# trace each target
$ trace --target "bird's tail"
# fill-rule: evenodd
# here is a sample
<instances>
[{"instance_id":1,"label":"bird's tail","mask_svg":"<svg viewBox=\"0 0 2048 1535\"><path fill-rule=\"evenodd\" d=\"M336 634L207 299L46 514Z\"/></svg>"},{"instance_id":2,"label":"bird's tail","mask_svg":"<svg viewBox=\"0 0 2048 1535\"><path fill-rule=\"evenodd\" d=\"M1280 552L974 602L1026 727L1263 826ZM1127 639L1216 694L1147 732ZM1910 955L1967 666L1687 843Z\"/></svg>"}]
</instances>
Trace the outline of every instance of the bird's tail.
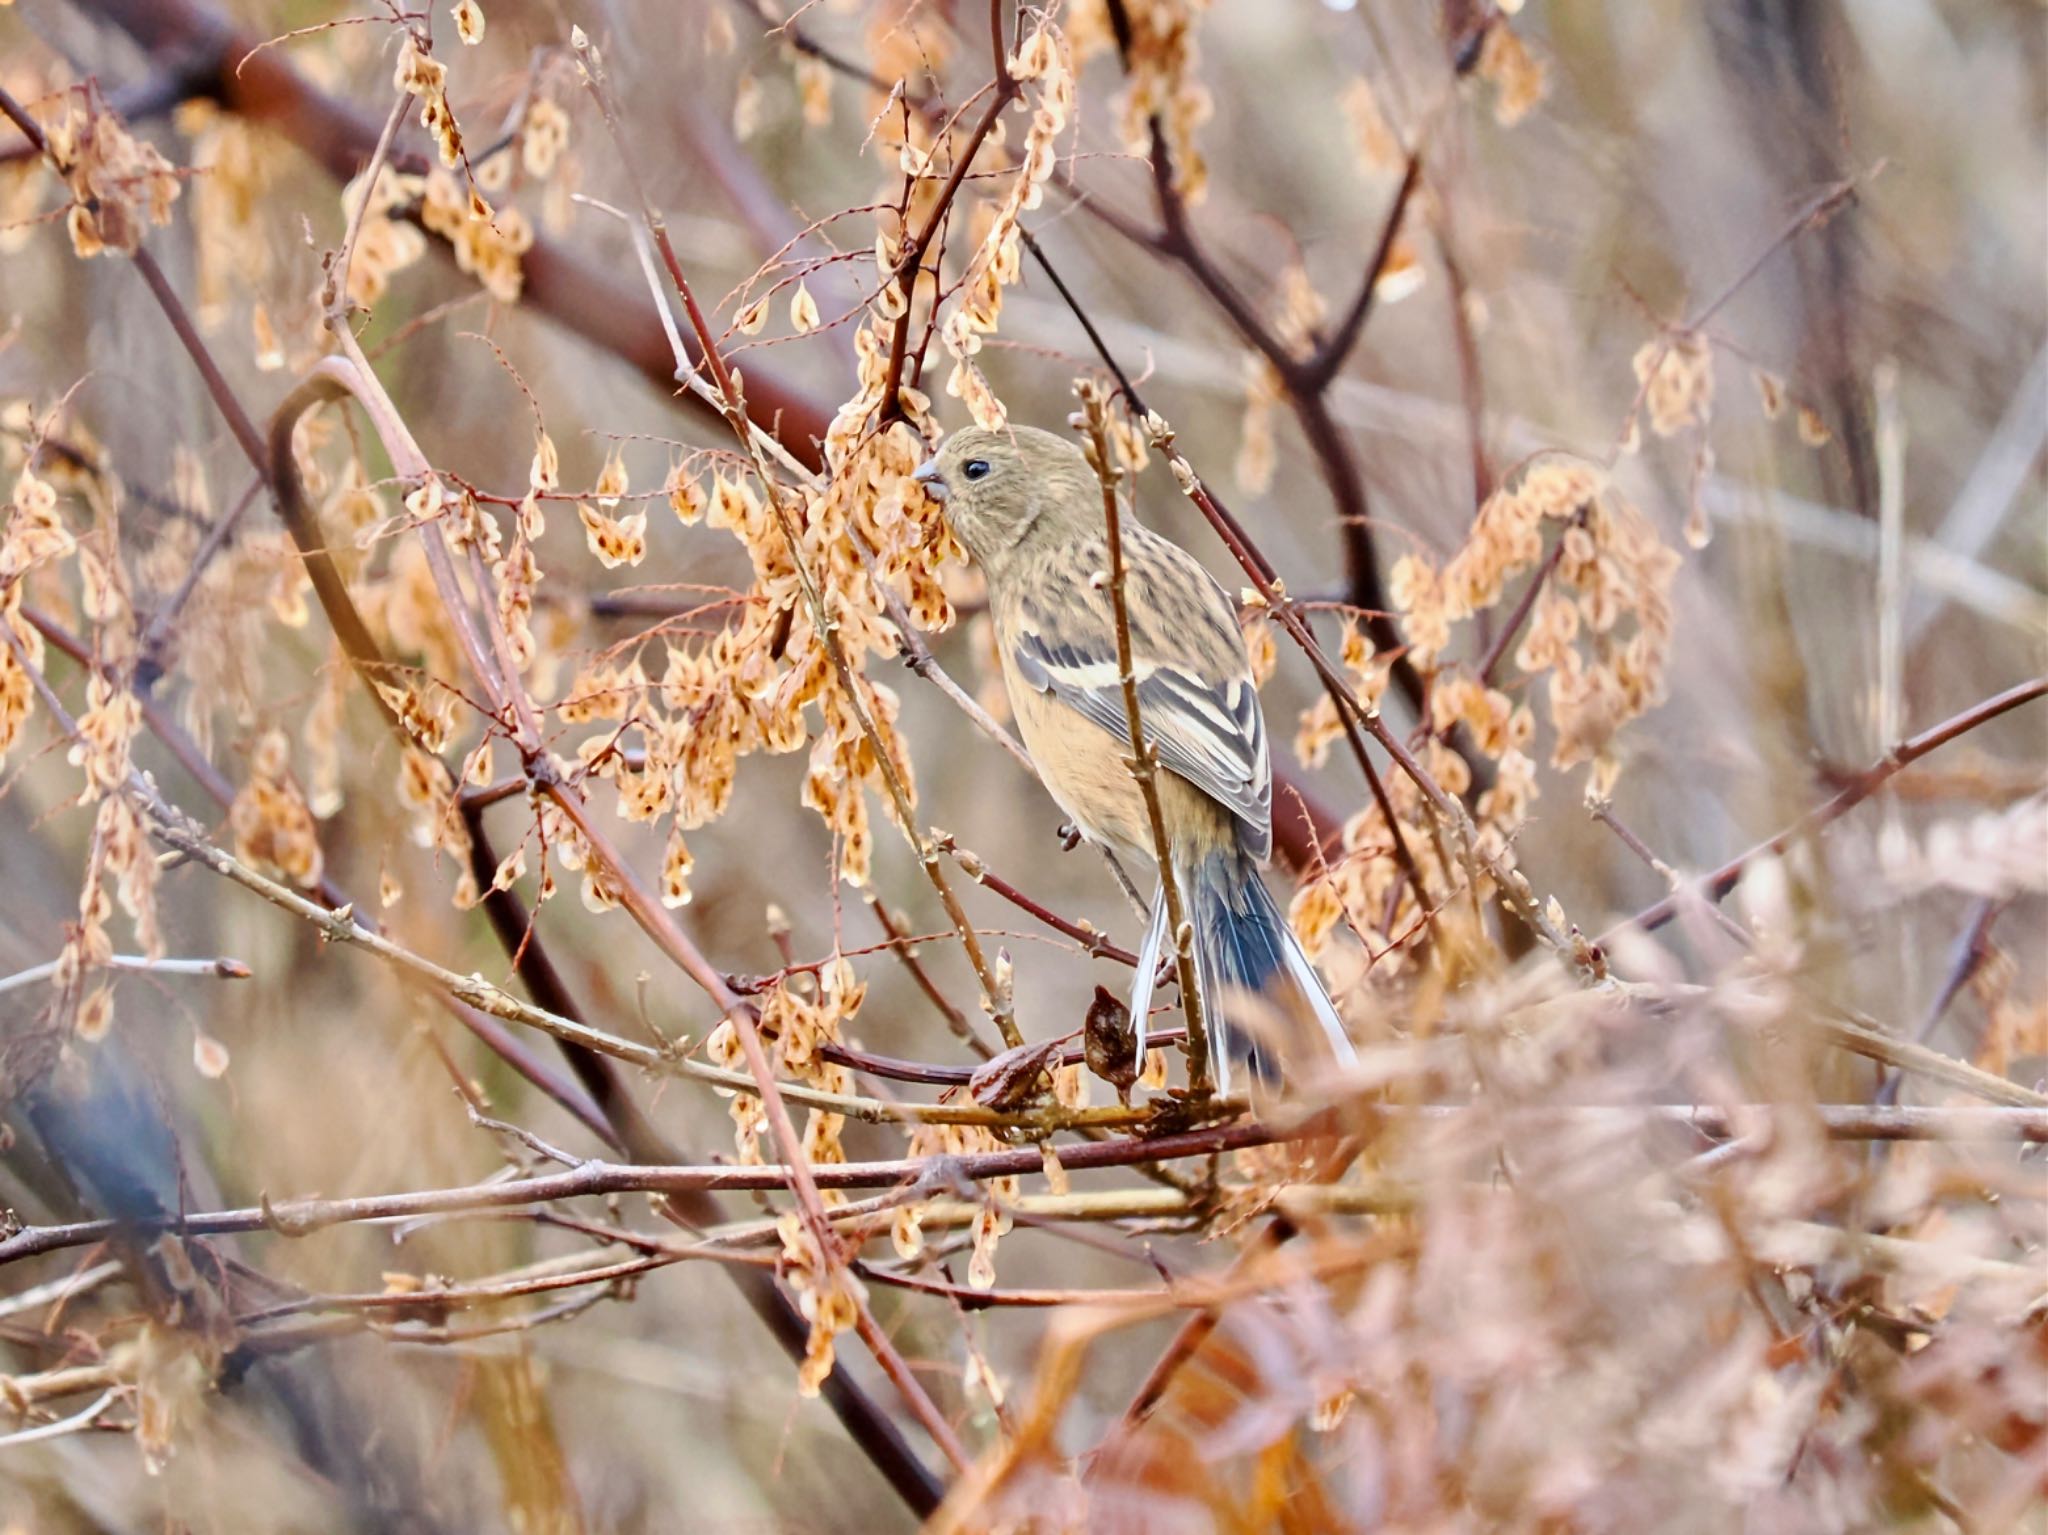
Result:
<instances>
[{"instance_id":1,"label":"bird's tail","mask_svg":"<svg viewBox=\"0 0 2048 1535\"><path fill-rule=\"evenodd\" d=\"M1211 1042L1211 1068L1220 1091L1229 1093L1235 1067L1247 1063L1255 1081L1277 1086L1288 1063L1299 1073L1306 1062L1329 1056L1346 1066L1356 1060L1353 1048L1329 996L1258 871L1255 861L1240 849L1228 847L1177 866L1176 881L1193 933L1193 950L1204 1015ZM1142 1064L1147 1016L1165 936L1163 890L1155 892L1153 921L1142 946L1131 1007Z\"/></svg>"}]
</instances>

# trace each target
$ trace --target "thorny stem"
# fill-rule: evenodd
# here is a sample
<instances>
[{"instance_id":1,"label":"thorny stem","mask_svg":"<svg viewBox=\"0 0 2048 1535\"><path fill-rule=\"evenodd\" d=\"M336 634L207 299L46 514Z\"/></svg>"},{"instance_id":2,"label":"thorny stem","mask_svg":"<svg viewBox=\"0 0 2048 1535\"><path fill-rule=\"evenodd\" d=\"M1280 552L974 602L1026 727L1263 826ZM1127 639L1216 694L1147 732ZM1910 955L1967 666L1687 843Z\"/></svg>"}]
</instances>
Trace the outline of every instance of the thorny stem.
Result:
<instances>
[{"instance_id":1,"label":"thorny stem","mask_svg":"<svg viewBox=\"0 0 2048 1535\"><path fill-rule=\"evenodd\" d=\"M1447 306L1455 345L1461 393L1465 407L1468 451L1472 476L1472 502L1475 508L1484 504L1495 483L1485 439L1485 384L1475 332L1467 302L1468 286L1464 269L1452 239L1450 210L1441 199L1436 206L1435 231L1436 250L1446 278Z\"/></svg>"},{"instance_id":2,"label":"thorny stem","mask_svg":"<svg viewBox=\"0 0 2048 1535\"><path fill-rule=\"evenodd\" d=\"M1105 402L1096 387L1086 381L1076 389L1083 403L1087 456L1101 486L1109 568L1107 574L1117 651L1117 660L1131 753L1126 763L1143 799L1151 832L1167 926L1176 954L1181 1003L1187 1022L1186 1048L1191 1089L1198 1098L1210 1092L1209 1035L1203 1019L1203 1003L1192 951L1193 931L1185 913L1156 779L1156 756L1144 733L1129 624L1117 473L1111 455Z\"/></svg>"}]
</instances>

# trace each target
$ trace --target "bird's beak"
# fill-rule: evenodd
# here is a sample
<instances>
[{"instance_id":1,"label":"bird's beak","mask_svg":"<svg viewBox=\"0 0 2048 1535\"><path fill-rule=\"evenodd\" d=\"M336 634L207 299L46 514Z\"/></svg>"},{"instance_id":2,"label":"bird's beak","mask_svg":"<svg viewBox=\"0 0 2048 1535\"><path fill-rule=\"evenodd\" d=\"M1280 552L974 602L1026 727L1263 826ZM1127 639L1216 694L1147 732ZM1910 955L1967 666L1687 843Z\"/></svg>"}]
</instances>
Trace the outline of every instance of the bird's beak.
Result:
<instances>
[{"instance_id":1,"label":"bird's beak","mask_svg":"<svg viewBox=\"0 0 2048 1535\"><path fill-rule=\"evenodd\" d=\"M927 458L914 472L912 476L932 499L941 502L946 501L948 490L947 484L940 474L937 458Z\"/></svg>"}]
</instances>

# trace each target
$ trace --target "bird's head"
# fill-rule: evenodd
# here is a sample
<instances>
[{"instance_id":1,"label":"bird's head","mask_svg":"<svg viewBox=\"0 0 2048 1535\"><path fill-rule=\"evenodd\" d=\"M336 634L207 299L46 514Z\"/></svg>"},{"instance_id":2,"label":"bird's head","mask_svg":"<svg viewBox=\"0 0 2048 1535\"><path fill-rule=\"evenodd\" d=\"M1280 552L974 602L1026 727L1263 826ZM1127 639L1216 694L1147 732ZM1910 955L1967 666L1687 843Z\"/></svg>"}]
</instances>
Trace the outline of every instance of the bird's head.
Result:
<instances>
[{"instance_id":1,"label":"bird's head","mask_svg":"<svg viewBox=\"0 0 2048 1535\"><path fill-rule=\"evenodd\" d=\"M1098 481L1075 442L1050 432L1018 425L998 432L968 427L949 435L913 475L928 495L942 504L947 521L972 556L992 576L999 577L1011 553L1027 539L1075 535L1101 523L1101 494Z\"/></svg>"}]
</instances>

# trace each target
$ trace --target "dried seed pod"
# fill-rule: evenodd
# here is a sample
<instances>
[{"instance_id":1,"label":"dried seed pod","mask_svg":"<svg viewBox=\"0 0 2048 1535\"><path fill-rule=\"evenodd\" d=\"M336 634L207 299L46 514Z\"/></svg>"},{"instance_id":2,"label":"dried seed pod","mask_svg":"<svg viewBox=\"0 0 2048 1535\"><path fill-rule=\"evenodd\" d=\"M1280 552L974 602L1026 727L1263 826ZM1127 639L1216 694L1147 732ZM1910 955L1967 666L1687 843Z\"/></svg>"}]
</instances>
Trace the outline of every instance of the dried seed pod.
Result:
<instances>
[{"instance_id":1,"label":"dried seed pod","mask_svg":"<svg viewBox=\"0 0 2048 1535\"><path fill-rule=\"evenodd\" d=\"M1046 1084L1047 1069L1060 1049L1062 1041L1056 1039L1034 1044L1028 1044L1005 1051L977 1068L970 1079L969 1090L975 1101L987 1107L1006 1110L1025 1106Z\"/></svg>"},{"instance_id":2,"label":"dried seed pod","mask_svg":"<svg viewBox=\"0 0 2048 1535\"><path fill-rule=\"evenodd\" d=\"M1138 1079L1140 1064L1137 1059L1136 1035L1127 1005L1103 987L1098 986L1087 1013L1083 1032L1086 1063L1092 1072L1116 1087L1121 1101L1128 1104L1130 1089Z\"/></svg>"}]
</instances>

